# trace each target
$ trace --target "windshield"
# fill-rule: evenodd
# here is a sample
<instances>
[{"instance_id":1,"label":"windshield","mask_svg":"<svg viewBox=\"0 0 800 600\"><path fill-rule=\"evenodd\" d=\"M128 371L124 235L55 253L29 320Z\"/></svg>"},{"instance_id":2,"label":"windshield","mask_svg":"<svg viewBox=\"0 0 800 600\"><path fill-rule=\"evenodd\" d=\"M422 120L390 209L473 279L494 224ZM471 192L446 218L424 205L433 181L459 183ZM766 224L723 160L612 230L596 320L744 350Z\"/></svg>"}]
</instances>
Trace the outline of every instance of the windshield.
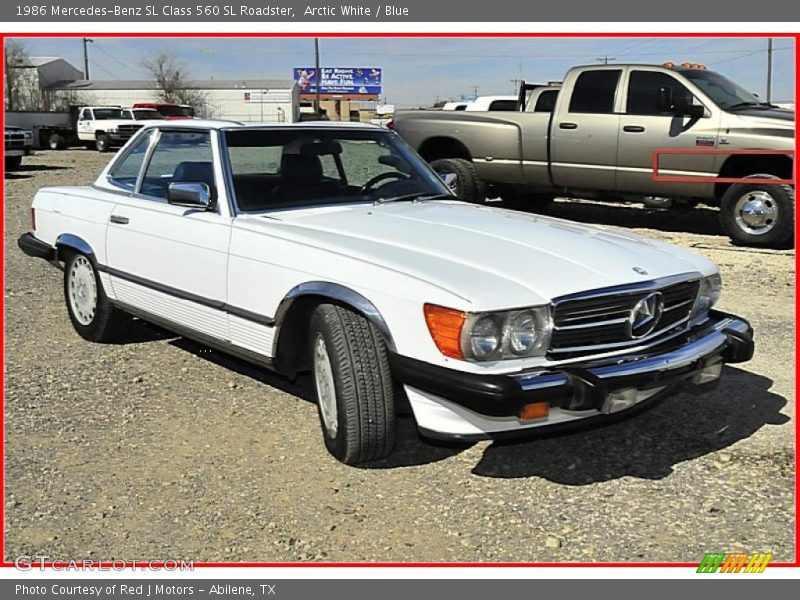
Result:
<instances>
[{"instance_id":1,"label":"windshield","mask_svg":"<svg viewBox=\"0 0 800 600\"><path fill-rule=\"evenodd\" d=\"M178 117L194 117L194 109L188 106L168 105L158 105L158 111L163 115L169 117L169 116Z\"/></svg>"},{"instance_id":2,"label":"windshield","mask_svg":"<svg viewBox=\"0 0 800 600\"><path fill-rule=\"evenodd\" d=\"M129 120L132 118L130 114L122 109L118 108L94 108L93 112L95 120L108 120L112 119L119 120Z\"/></svg>"},{"instance_id":3,"label":"windshield","mask_svg":"<svg viewBox=\"0 0 800 600\"><path fill-rule=\"evenodd\" d=\"M156 110L150 109L135 109L133 111L135 119L140 120L153 120L164 119L164 116Z\"/></svg>"},{"instance_id":4,"label":"windshield","mask_svg":"<svg viewBox=\"0 0 800 600\"><path fill-rule=\"evenodd\" d=\"M398 199L410 200L417 197L449 195L449 191L440 178L395 134L383 131L330 128L322 129L297 128L293 129L255 129L226 131L226 138L237 204L241 211L260 211L286 207L361 202L376 202Z\"/></svg>"},{"instance_id":5,"label":"windshield","mask_svg":"<svg viewBox=\"0 0 800 600\"><path fill-rule=\"evenodd\" d=\"M741 105L751 106L765 104L755 95L723 76L712 71L693 69L688 69L680 71L686 78L693 82L715 102L720 108L725 109Z\"/></svg>"}]
</instances>

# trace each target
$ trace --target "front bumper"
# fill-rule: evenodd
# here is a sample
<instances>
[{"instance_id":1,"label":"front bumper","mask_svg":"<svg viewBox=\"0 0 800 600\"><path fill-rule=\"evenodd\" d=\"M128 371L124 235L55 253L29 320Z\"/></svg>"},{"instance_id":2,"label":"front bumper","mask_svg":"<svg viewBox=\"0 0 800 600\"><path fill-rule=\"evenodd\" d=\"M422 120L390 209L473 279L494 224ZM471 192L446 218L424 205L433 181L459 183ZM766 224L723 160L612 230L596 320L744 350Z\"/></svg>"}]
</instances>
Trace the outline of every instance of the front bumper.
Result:
<instances>
[{"instance_id":1,"label":"front bumper","mask_svg":"<svg viewBox=\"0 0 800 600\"><path fill-rule=\"evenodd\" d=\"M393 375L405 386L420 427L426 433L440 437L486 437L489 433L546 425L588 417L606 415L630 408L666 388L687 380L698 384L717 379L724 363L744 362L752 358L754 347L752 328L746 320L712 310L709 321L683 335L643 354L567 365L556 368L502 375L483 375L453 370L397 355L390 356ZM530 421L520 418L524 407L534 403L547 403L550 411L548 418ZM468 421L470 425L462 427L453 423L458 419ZM435 418L425 419L435 413Z\"/></svg>"}]
</instances>

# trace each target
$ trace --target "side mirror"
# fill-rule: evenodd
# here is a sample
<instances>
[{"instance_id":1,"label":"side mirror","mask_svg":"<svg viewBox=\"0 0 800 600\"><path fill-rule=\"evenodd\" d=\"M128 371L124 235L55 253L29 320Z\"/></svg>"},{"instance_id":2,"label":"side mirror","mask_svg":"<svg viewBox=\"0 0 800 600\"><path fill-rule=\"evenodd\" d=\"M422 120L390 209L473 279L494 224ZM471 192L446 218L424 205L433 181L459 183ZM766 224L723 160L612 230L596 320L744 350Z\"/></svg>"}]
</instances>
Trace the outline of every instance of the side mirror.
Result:
<instances>
[{"instance_id":1,"label":"side mirror","mask_svg":"<svg viewBox=\"0 0 800 600\"><path fill-rule=\"evenodd\" d=\"M702 118L705 114L705 109L702 105L692 104L687 104L683 105L676 105L674 109L675 114L688 116L692 119L697 119Z\"/></svg>"},{"instance_id":2,"label":"side mirror","mask_svg":"<svg viewBox=\"0 0 800 600\"><path fill-rule=\"evenodd\" d=\"M176 182L169 184L167 192L167 200L169 204L194 208L208 211L214 209L215 204L211 189L209 185L203 182Z\"/></svg>"}]
</instances>

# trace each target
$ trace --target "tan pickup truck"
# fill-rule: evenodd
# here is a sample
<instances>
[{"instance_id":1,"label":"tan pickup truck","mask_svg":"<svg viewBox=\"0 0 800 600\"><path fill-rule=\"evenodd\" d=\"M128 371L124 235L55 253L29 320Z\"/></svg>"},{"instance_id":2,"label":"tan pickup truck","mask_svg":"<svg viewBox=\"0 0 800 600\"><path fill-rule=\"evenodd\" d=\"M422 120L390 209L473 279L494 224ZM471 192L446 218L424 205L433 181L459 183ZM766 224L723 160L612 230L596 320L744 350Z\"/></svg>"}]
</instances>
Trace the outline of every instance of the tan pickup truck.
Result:
<instances>
[{"instance_id":1,"label":"tan pickup truck","mask_svg":"<svg viewBox=\"0 0 800 600\"><path fill-rule=\"evenodd\" d=\"M766 103L722 75L699 66L627 65L578 66L567 73L552 110L531 110L521 97L519 112L400 111L394 121L394 129L440 173L449 175L457 194L467 201L478 202L499 195L511 208L533 208L558 196L602 198L637 198L653 196L720 204L722 226L736 244L781 247L792 243L794 226L794 183L795 113ZM654 170L654 150L667 150L658 153L657 174ZM743 178L757 181L742 182L730 181Z\"/></svg>"}]
</instances>

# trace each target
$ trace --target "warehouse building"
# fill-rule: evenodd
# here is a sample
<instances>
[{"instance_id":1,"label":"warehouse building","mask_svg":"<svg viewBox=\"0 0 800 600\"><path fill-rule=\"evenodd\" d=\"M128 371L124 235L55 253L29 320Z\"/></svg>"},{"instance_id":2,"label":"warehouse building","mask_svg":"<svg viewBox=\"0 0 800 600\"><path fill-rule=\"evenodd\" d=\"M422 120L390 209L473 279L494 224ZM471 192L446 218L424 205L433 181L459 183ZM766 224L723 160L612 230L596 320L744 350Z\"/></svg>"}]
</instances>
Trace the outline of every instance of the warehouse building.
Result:
<instances>
[{"instance_id":1,"label":"warehouse building","mask_svg":"<svg viewBox=\"0 0 800 600\"><path fill-rule=\"evenodd\" d=\"M279 80L274 79L224 80L189 80L185 87L198 92L205 97L206 106L204 111L198 106L198 116L247 122L284 123L297 121L299 105L296 83L290 79ZM92 105L112 105L129 106L138 102L153 102L159 100L159 91L152 80L79 80L58 84L50 88L57 94L68 100L69 104Z\"/></svg>"}]
</instances>

